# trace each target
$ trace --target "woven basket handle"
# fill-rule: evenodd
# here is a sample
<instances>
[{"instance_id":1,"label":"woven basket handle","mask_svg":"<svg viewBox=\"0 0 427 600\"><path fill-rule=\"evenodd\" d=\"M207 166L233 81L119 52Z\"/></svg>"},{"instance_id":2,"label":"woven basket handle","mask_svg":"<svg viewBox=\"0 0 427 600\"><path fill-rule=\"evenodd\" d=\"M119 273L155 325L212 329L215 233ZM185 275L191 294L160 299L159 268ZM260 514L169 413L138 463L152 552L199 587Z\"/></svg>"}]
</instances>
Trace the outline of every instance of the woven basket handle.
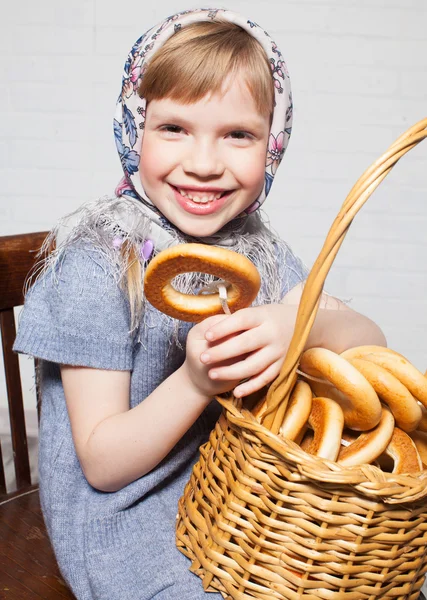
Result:
<instances>
[{"instance_id":1,"label":"woven basket handle","mask_svg":"<svg viewBox=\"0 0 427 600\"><path fill-rule=\"evenodd\" d=\"M281 425L290 395L297 377L296 371L310 331L316 316L324 283L335 257L356 214L401 157L414 147L427 136L427 118L414 125L396 140L385 153L368 168L352 188L331 227L321 251L309 275L302 294L293 335L280 373L270 386L267 395L267 408L263 416L262 424L273 432L277 434Z\"/></svg>"}]
</instances>

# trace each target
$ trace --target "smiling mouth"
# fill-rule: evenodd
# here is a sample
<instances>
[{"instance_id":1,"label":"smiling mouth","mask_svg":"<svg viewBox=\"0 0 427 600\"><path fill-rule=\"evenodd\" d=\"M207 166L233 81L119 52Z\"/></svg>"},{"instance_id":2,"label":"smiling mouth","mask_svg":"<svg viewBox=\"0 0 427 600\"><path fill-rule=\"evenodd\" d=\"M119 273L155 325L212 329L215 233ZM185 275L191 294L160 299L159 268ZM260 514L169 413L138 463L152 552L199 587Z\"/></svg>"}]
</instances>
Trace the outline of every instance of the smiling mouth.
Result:
<instances>
[{"instance_id":1,"label":"smiling mouth","mask_svg":"<svg viewBox=\"0 0 427 600\"><path fill-rule=\"evenodd\" d=\"M181 196L194 202L198 204L207 204L219 199L231 193L231 190L218 190L213 191L205 190L198 191L190 189L182 188L176 186L172 186Z\"/></svg>"}]
</instances>

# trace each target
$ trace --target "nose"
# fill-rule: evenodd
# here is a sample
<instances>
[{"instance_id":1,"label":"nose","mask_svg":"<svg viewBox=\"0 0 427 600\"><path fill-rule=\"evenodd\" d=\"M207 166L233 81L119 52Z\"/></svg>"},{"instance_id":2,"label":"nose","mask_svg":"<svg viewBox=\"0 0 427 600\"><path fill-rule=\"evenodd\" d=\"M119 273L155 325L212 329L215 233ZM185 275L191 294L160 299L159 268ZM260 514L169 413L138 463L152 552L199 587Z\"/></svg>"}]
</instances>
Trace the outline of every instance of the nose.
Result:
<instances>
[{"instance_id":1,"label":"nose","mask_svg":"<svg viewBox=\"0 0 427 600\"><path fill-rule=\"evenodd\" d=\"M188 151L182 162L183 169L187 174L195 176L199 178L218 178L224 173L224 164L221 158L219 149L213 143L206 139L197 141L196 139Z\"/></svg>"}]
</instances>

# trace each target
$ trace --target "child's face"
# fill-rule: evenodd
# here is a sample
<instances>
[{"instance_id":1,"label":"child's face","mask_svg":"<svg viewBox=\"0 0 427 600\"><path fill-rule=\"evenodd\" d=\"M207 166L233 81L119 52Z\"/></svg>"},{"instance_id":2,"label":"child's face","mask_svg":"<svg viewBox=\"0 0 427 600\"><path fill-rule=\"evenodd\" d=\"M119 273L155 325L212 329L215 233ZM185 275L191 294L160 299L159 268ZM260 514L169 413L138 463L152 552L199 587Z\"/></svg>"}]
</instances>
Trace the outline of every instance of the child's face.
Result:
<instances>
[{"instance_id":1,"label":"child's face","mask_svg":"<svg viewBox=\"0 0 427 600\"><path fill-rule=\"evenodd\" d=\"M198 237L210 236L248 207L260 194L264 185L266 154L270 127L269 115L260 115L243 79L235 78L225 89L225 93L213 95L209 94L200 100L191 104L182 104L170 99L153 100L148 103L140 164L140 178L148 197L164 216L186 234Z\"/></svg>"}]
</instances>

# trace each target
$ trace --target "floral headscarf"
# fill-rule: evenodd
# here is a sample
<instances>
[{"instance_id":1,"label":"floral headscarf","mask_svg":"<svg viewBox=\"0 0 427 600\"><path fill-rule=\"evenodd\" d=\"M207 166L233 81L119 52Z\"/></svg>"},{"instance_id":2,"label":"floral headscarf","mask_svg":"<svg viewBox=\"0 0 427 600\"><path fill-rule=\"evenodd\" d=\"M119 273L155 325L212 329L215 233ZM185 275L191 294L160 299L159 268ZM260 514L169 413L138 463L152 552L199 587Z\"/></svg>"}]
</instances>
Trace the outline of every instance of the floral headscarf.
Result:
<instances>
[{"instance_id":1,"label":"floral headscarf","mask_svg":"<svg viewBox=\"0 0 427 600\"><path fill-rule=\"evenodd\" d=\"M288 261L294 265L296 260L286 242L278 237L265 223L261 211L257 211L269 193L274 176L288 144L292 121L292 102L289 78L282 56L276 45L265 31L255 23L227 10L199 9L178 13L143 35L134 45L125 64L121 93L118 100L114 126L115 139L124 174L113 196L106 196L84 204L61 220L46 239L42 252L50 251L37 277L40 277L50 269L55 272L67 248L83 242L98 250L112 266L112 272L121 285L126 279L130 262L136 256L139 260L143 280L147 264L153 255L175 244L196 242L226 247L247 257L257 266L263 283L254 304L264 304L281 301L284 291L283 270ZM166 40L183 26L199 21L213 20L217 18L238 24L256 38L265 50L270 63L275 87L275 103L266 158L265 185L260 195L247 210L236 217L213 235L201 238L193 238L182 233L157 210L143 190L138 171L145 117L146 101L137 94L147 61ZM181 292L190 294L212 285L216 278L206 273L189 272L179 276L174 283ZM139 327L141 322L145 324L146 302L143 295L142 302L134 302L131 329ZM179 321L175 321L173 340L179 344L178 337ZM52 244L56 249L50 252Z\"/></svg>"},{"instance_id":2,"label":"floral headscarf","mask_svg":"<svg viewBox=\"0 0 427 600\"><path fill-rule=\"evenodd\" d=\"M248 32L259 41L266 53L271 66L275 89L275 105L269 138L268 150L266 158L265 185L260 195L246 211L247 215L258 209L269 193L276 170L282 159L290 137L292 122L292 100L289 76L285 63L277 46L267 33L257 24L233 12L222 9L198 9L184 11L172 16L140 37L132 48L125 63L121 94L118 99L114 125L115 141L125 175L116 188L117 196L128 196L148 204L152 210L156 210L144 190L138 173L145 118L146 100L138 95L138 90L147 63L153 55L164 43L168 38L185 26L196 22L219 19L235 23Z\"/></svg>"}]
</instances>

